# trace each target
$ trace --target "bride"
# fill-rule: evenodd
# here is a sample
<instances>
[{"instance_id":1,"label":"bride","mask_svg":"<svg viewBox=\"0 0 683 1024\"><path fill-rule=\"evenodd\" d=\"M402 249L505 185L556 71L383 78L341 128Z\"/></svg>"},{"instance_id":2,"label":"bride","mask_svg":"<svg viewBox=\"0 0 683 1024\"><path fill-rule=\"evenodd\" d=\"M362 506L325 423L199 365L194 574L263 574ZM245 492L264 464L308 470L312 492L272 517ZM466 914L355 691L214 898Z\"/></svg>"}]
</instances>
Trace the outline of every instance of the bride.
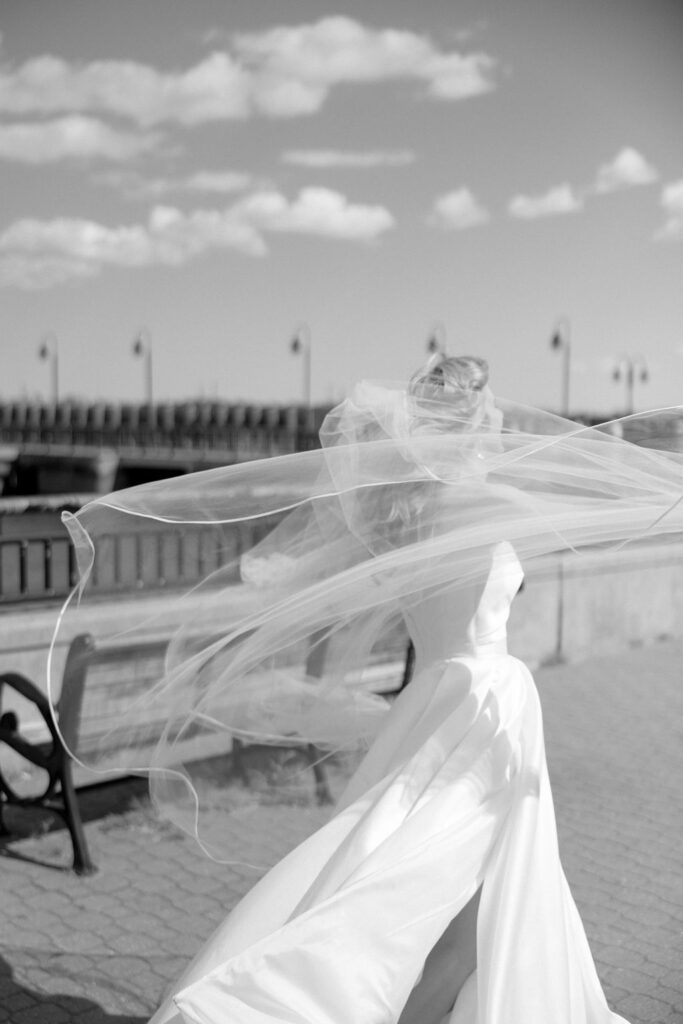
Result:
<instances>
[{"instance_id":1,"label":"bride","mask_svg":"<svg viewBox=\"0 0 683 1024\"><path fill-rule=\"evenodd\" d=\"M613 1024L623 1020L606 1005L580 918L561 867L538 695L528 669L506 651L506 621L523 576L520 559L533 570L557 553L611 550L641 536L682 531L683 457L634 446L606 432L494 401L484 359L439 356L403 387L365 383L323 423L322 450L199 475L191 483L173 480L97 500L67 523L80 553L81 597L92 565L93 547L132 518L216 529L267 513L290 510L239 563L244 585L257 599L231 630L221 626L230 576L218 571L180 608L165 677L146 697L146 707L164 707L170 723L151 769L156 796L215 855L220 855L220 813L204 802L199 780L169 767L169 753L194 731L272 739L284 736L338 750L359 737L372 737L330 820L265 875L218 928L151 1020L154 1024ZM413 679L390 706L349 684L351 671L398 615L406 626L416 652ZM326 652L321 678L295 677L294 655L304 641ZM139 768L143 755L124 716L114 736ZM209 623L210 640L196 639ZM643 419L641 434L653 434Z\"/></svg>"}]
</instances>

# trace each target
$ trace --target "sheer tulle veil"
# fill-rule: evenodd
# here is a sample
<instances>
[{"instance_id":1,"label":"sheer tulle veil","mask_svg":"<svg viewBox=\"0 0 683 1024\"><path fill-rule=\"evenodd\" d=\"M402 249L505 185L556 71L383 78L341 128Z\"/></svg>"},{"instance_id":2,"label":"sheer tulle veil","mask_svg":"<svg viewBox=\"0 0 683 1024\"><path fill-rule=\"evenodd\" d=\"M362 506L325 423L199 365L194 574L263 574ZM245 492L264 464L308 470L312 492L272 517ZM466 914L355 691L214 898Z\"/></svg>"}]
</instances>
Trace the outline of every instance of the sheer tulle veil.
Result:
<instances>
[{"instance_id":1,"label":"sheer tulle veil","mask_svg":"<svg viewBox=\"0 0 683 1024\"><path fill-rule=\"evenodd\" d=\"M443 588L452 590L487 577L492 548L503 539L512 543L528 577L546 571L554 559L592 560L619 550L621 557L653 538L683 534L683 407L661 410L591 427L495 398L487 387L454 393L427 378L408 383L362 382L323 422L320 449L236 465L157 482L97 498L65 521L77 552L80 581L62 610L53 639L49 684L51 700L57 702L65 650L76 633L91 632L96 643L131 645L153 638L169 639L163 671L135 692L75 756L93 769L149 772L154 798L178 825L195 835L213 858L231 860L229 838L234 816L248 814L255 800L268 799L269 786L235 799L206 777L206 755L225 756L234 738L277 745L314 744L323 757L367 746L387 712L387 700L374 694L366 673L374 654L411 604ZM161 595L142 590L114 615L106 614L97 584L119 539L144 534L146 546L172 532L190 547L208 546L216 556L206 577L185 586L179 577Z\"/></svg>"}]
</instances>

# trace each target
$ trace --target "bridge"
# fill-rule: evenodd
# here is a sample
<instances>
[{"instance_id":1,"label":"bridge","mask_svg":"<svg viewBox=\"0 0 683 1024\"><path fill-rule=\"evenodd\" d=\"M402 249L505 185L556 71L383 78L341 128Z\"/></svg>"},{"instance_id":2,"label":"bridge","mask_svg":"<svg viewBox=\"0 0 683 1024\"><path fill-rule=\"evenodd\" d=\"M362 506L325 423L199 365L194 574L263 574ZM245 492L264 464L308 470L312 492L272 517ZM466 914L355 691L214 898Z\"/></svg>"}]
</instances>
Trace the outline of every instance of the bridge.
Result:
<instances>
[{"instance_id":1,"label":"bridge","mask_svg":"<svg viewBox=\"0 0 683 1024\"><path fill-rule=\"evenodd\" d=\"M285 406L201 401L152 404L79 403L67 401L54 404L19 402L0 404L0 494L8 496L78 492L101 493L155 479L242 461L306 450L318 446L318 431L328 407Z\"/></svg>"},{"instance_id":2,"label":"bridge","mask_svg":"<svg viewBox=\"0 0 683 1024\"><path fill-rule=\"evenodd\" d=\"M0 403L0 496L61 494L73 492L103 493L152 480L232 463L318 448L318 431L329 406L254 404L209 401L145 404L66 401L48 404L24 402ZM683 451L683 410L674 408L651 422L632 421L617 427L621 433L634 443ZM577 423L594 424L602 419L588 414L574 417ZM520 406L514 427L525 430L524 413Z\"/></svg>"}]
</instances>

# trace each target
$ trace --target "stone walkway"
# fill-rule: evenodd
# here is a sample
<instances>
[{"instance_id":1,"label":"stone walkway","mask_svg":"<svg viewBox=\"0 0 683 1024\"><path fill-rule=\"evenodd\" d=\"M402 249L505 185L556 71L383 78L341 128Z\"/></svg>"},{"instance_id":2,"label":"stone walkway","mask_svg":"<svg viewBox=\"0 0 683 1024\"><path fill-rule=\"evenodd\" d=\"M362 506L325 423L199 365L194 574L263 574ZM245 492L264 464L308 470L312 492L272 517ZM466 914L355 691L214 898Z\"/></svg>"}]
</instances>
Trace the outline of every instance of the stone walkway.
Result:
<instances>
[{"instance_id":1,"label":"stone walkway","mask_svg":"<svg viewBox=\"0 0 683 1024\"><path fill-rule=\"evenodd\" d=\"M670 642L617 657L543 669L536 674L545 712L547 749L554 791L563 863L587 929L598 970L611 1006L633 1024L681 1024L683 1020L683 722L683 642ZM224 868L206 859L192 842L152 818L141 781L131 780L81 792L89 844L100 871L89 878L76 878L67 869L71 850L63 829L4 842L0 881L0 1022L28 1024L144 1024L165 989L220 920L258 876L246 868ZM266 807L249 824L234 828L235 858L269 865L324 820L325 812L310 804ZM36 821L23 814L12 820L19 828L36 830Z\"/></svg>"}]
</instances>

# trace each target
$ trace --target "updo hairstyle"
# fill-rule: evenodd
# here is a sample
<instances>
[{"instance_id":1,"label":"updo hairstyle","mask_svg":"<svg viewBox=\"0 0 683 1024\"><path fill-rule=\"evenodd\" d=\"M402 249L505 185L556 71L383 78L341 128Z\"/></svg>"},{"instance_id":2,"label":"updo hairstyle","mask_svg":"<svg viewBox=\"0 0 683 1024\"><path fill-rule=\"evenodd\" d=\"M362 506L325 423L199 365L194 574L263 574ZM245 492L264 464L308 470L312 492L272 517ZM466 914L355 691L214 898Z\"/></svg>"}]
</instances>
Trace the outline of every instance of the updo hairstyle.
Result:
<instances>
[{"instance_id":1,"label":"updo hairstyle","mask_svg":"<svg viewBox=\"0 0 683 1024\"><path fill-rule=\"evenodd\" d=\"M441 388L454 393L480 391L487 385L489 376L488 362L484 358L472 356L454 356L438 355L414 374L409 383L408 389L409 393L415 394L425 387Z\"/></svg>"},{"instance_id":2,"label":"updo hairstyle","mask_svg":"<svg viewBox=\"0 0 683 1024\"><path fill-rule=\"evenodd\" d=\"M431 425L437 429L463 430L468 431L477 427L481 423L486 402L489 368L486 359L473 356L448 356L439 353L414 375L408 383L407 393L413 404L412 412L413 418L412 432Z\"/></svg>"}]
</instances>

